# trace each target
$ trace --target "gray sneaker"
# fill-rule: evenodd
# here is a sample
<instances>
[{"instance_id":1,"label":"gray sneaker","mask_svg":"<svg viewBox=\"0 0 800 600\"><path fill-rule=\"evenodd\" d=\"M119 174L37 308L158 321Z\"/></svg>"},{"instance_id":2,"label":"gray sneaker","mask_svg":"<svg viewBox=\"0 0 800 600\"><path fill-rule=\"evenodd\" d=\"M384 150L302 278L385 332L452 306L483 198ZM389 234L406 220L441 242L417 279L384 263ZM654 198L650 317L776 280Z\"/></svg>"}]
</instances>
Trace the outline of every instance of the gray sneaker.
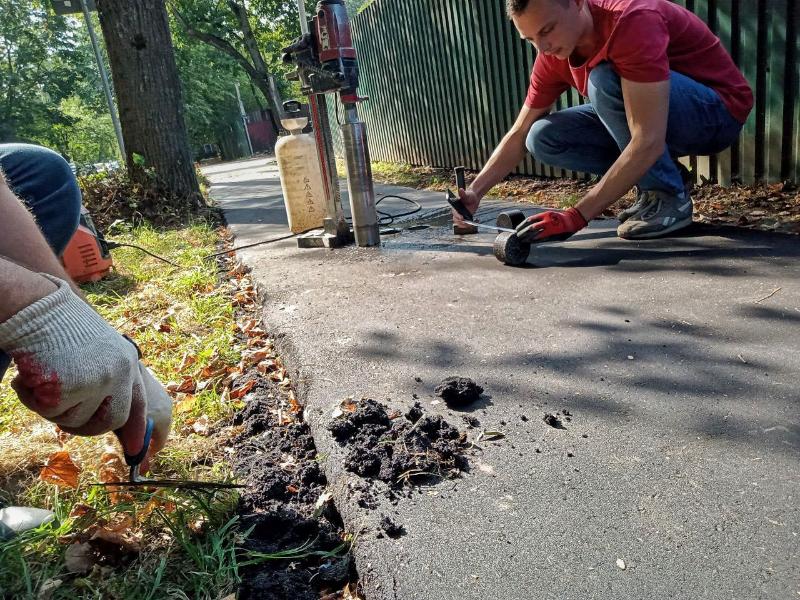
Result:
<instances>
[{"instance_id":1,"label":"gray sneaker","mask_svg":"<svg viewBox=\"0 0 800 600\"><path fill-rule=\"evenodd\" d=\"M624 239L646 239L660 237L688 226L692 223L693 208L691 198L684 194L677 196L658 191L648 191L641 194L645 197L644 204L637 214L630 217L617 228L618 236Z\"/></svg>"},{"instance_id":2,"label":"gray sneaker","mask_svg":"<svg viewBox=\"0 0 800 600\"><path fill-rule=\"evenodd\" d=\"M642 209L645 201L645 192L641 191L638 187L635 187L637 197L634 203L629 207L620 212L617 217L621 224L623 223ZM689 198L694 186L692 174L682 163L675 161L675 164L678 169L681 176L684 187L684 192L687 198Z\"/></svg>"},{"instance_id":3,"label":"gray sneaker","mask_svg":"<svg viewBox=\"0 0 800 600\"><path fill-rule=\"evenodd\" d=\"M621 224L623 223L642 209L647 199L646 192L639 191L636 187L637 197L633 204L619 213L617 217Z\"/></svg>"}]
</instances>

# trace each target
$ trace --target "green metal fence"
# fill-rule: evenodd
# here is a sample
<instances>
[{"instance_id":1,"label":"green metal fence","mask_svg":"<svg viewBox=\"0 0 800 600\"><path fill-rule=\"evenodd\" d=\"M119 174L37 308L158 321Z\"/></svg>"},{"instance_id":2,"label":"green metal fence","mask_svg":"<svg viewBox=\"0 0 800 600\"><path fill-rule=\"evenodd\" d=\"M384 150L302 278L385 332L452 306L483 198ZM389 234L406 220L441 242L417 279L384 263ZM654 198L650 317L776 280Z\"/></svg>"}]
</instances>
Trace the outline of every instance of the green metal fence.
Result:
<instances>
[{"instance_id":1,"label":"green metal fence","mask_svg":"<svg viewBox=\"0 0 800 600\"><path fill-rule=\"evenodd\" d=\"M369 130L371 159L450 168L460 164L479 170L503 135L510 128L524 99L535 54L530 44L523 42L504 13L504 0L377 0L353 19L353 33L361 67L361 93L371 98L360 109ZM800 180L800 68L798 64L799 0L686 0L677 2L702 17L723 42L753 87L757 101L739 141L731 149L713 157L690 157L697 174L711 182ZM528 159L516 171L523 175L574 176L578 174L550 168ZM557 109L584 102L574 89L559 98Z\"/></svg>"}]
</instances>

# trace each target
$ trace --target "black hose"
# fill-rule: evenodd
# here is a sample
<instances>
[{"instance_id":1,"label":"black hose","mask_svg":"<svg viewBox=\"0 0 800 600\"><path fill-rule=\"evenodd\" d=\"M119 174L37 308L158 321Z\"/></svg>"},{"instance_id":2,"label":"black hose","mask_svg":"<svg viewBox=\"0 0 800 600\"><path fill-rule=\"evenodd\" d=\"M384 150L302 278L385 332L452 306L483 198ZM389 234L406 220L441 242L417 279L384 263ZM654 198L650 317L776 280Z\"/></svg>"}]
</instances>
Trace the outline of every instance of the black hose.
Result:
<instances>
[{"instance_id":1,"label":"black hose","mask_svg":"<svg viewBox=\"0 0 800 600\"><path fill-rule=\"evenodd\" d=\"M140 246L132 244L118 242L109 240L105 240L108 248L113 249L120 247L128 247L136 249L148 255L172 266L179 267L182 266L178 264L151 252L144 248Z\"/></svg>"}]
</instances>

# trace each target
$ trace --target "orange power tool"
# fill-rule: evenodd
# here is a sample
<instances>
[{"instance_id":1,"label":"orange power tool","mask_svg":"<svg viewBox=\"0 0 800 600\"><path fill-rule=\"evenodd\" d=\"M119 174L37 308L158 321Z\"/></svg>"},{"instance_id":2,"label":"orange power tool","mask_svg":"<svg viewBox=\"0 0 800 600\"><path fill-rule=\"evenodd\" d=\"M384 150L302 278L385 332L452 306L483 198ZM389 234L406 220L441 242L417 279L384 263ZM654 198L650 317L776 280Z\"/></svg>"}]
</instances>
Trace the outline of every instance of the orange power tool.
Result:
<instances>
[{"instance_id":1,"label":"orange power tool","mask_svg":"<svg viewBox=\"0 0 800 600\"><path fill-rule=\"evenodd\" d=\"M81 283L99 281L109 273L113 264L108 244L101 233L97 230L87 210L82 205L79 225L76 232L69 242L62 256L62 262L67 272L74 281Z\"/></svg>"}]
</instances>

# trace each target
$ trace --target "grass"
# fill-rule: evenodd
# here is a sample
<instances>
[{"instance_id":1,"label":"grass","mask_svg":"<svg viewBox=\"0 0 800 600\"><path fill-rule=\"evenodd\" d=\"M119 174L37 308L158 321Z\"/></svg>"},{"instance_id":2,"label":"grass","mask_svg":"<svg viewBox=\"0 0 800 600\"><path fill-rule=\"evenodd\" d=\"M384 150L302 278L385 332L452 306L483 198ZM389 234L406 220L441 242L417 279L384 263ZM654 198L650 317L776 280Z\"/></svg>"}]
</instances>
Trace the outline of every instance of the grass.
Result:
<instances>
[{"instance_id":1,"label":"grass","mask_svg":"<svg viewBox=\"0 0 800 600\"><path fill-rule=\"evenodd\" d=\"M89 485L114 471L124 477L124 466L116 459L117 445L112 435L97 438L59 437L53 425L24 408L8 385L14 373L8 372L0 388L0 503L50 508L57 514L57 522L0 544L0 597L37 599L43 585L55 586L50 598L168 598L215 599L234 592L239 579L239 548L244 536L235 518L236 493L229 492L204 493L168 490L122 494ZM116 329L131 336L141 348L146 362L164 384L169 381L177 404L170 441L153 468L158 477L227 480L233 477L224 458L229 432L223 426L239 404L229 399L222 381L242 359L242 345L236 340L236 317L229 284L219 285L216 264L202 259L215 251L221 235L208 223L200 222L166 233L146 227L118 231L109 236L117 241L139 245L183 266L174 268L129 247L113 250L116 272L100 282L84 286L87 299ZM99 529L115 532L142 550L129 552L113 550L85 574L71 572L66 561L70 544L84 542ZM66 450L80 471L78 488L60 487L38 479L39 470L53 451ZM177 386L186 380L196 388L191 393L174 391Z\"/></svg>"}]
</instances>

